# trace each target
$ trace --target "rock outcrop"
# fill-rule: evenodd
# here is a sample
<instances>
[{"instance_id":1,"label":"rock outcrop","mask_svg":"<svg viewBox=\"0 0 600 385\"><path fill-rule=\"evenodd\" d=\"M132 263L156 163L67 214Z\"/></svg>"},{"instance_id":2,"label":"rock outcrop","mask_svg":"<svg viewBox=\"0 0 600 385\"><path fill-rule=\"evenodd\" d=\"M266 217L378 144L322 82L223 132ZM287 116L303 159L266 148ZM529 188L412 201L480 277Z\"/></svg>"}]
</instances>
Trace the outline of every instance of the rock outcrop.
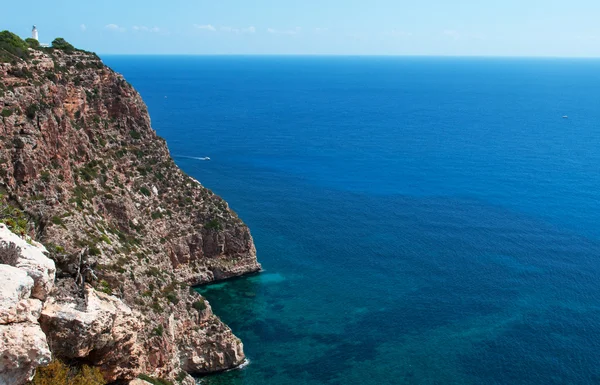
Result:
<instances>
[{"instance_id":1,"label":"rock outcrop","mask_svg":"<svg viewBox=\"0 0 600 385\"><path fill-rule=\"evenodd\" d=\"M139 315L136 314L118 298L99 292L88 286L85 290L85 297L79 301L67 301L51 298L46 303L42 312L40 322L52 346L53 353L61 357L71 359L85 359L102 368L106 380L111 381L121 378L134 377L138 372L137 368L141 367L141 356L143 352L137 335L143 328Z\"/></svg>"},{"instance_id":2,"label":"rock outcrop","mask_svg":"<svg viewBox=\"0 0 600 385\"><path fill-rule=\"evenodd\" d=\"M25 255L20 267L33 279L32 297L47 301L41 319L56 358L72 358L99 367L108 380L131 380L141 373L171 380L182 379L182 370L192 374L225 370L241 364L245 360L242 342L212 312L210 305L189 286L260 271L252 238L247 227L223 200L181 171L170 157L166 144L151 127L147 109L140 96L124 78L104 65L96 54L68 48L32 50L0 66L0 191L4 191L3 206L19 208L30 220L27 226L1 218L15 231L30 235L45 245L57 267L55 288L43 279L51 275L50 268ZM193 383L188 375L182 383Z\"/></svg>"},{"instance_id":3,"label":"rock outcrop","mask_svg":"<svg viewBox=\"0 0 600 385\"><path fill-rule=\"evenodd\" d=\"M9 231L4 224L0 224L0 240L2 244L0 248L0 273L0 385L10 385L21 384L30 379L36 367L50 363L51 355L46 337L38 322L43 306L42 300L52 288L54 277L54 263L43 255L43 248L26 242L22 239ZM6 261L8 253L12 254L9 261ZM14 266L3 263L10 263Z\"/></svg>"},{"instance_id":4,"label":"rock outcrop","mask_svg":"<svg viewBox=\"0 0 600 385\"><path fill-rule=\"evenodd\" d=\"M41 301L30 298L33 285L33 280L29 277L25 271L8 265L0 265L0 281L2 284L0 287L0 324L7 324L31 321L36 322L39 317L42 306Z\"/></svg>"},{"instance_id":5,"label":"rock outcrop","mask_svg":"<svg viewBox=\"0 0 600 385\"><path fill-rule=\"evenodd\" d=\"M22 384L31 379L37 367L48 364L51 358L51 354L44 334L38 324L29 322L6 325L0 325L0 349L3 353L0 357L0 385L15 385Z\"/></svg>"},{"instance_id":6,"label":"rock outcrop","mask_svg":"<svg viewBox=\"0 0 600 385\"><path fill-rule=\"evenodd\" d=\"M46 256L47 251L45 247L39 243L32 240L27 240L18 236L10 231L5 224L0 223L0 240L13 244L20 249L20 255L15 266L24 271L31 277L34 283L32 288L31 297L44 301L52 289L54 284L56 270L54 262Z\"/></svg>"}]
</instances>

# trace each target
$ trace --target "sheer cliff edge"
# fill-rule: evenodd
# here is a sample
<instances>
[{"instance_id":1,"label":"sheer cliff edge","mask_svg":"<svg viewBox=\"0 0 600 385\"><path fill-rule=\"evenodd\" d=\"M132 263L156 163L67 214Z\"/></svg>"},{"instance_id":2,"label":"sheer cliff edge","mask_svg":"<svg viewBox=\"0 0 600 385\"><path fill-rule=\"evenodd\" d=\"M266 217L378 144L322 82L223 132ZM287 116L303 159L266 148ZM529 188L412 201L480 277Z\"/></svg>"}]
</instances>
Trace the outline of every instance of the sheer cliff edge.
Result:
<instances>
[{"instance_id":1,"label":"sheer cliff edge","mask_svg":"<svg viewBox=\"0 0 600 385\"><path fill-rule=\"evenodd\" d=\"M165 142L151 127L148 111L140 96L124 78L104 65L95 54L75 49L63 40L51 48L16 46L4 36L0 45L0 156L1 220L14 233L31 237L44 245L56 267L56 277L37 319L45 335L53 358L98 367L106 381L129 381L143 374L185 384L194 383L189 375L215 372L235 367L245 361L242 342L212 313L210 304L189 287L259 271L255 247L249 229L228 206L226 202L179 169L172 160Z\"/></svg>"}]
</instances>

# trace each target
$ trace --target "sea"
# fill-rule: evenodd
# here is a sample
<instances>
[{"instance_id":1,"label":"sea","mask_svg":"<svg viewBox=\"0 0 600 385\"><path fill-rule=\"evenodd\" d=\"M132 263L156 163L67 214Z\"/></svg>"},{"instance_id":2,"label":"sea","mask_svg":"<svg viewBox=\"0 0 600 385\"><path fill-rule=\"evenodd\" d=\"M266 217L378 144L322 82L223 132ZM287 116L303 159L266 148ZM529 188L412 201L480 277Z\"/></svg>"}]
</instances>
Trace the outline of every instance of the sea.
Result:
<instances>
[{"instance_id":1,"label":"sea","mask_svg":"<svg viewBox=\"0 0 600 385\"><path fill-rule=\"evenodd\" d=\"M147 102L154 129L165 139L179 167L226 200L250 228L265 272L196 289L208 299L215 313L242 339L250 363L244 368L197 379L199 384L263 385L488 384L600 384L600 59L515 58L266 56L103 56L104 62L125 76Z\"/></svg>"}]
</instances>

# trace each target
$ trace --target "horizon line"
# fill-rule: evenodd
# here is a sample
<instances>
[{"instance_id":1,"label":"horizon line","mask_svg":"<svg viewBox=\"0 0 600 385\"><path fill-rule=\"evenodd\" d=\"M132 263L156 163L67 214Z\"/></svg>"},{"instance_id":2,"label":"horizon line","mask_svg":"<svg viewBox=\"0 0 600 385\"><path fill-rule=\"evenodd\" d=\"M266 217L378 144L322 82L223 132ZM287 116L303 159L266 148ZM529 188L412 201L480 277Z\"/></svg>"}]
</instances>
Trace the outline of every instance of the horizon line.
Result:
<instances>
[{"instance_id":1,"label":"horizon line","mask_svg":"<svg viewBox=\"0 0 600 385\"><path fill-rule=\"evenodd\" d=\"M228 56L233 57L363 57L418 58L483 58L530 59L600 59L600 56L564 56L542 55L490 55L466 54L462 55L446 54L330 54L290 53L196 53L105 53L97 53L98 55L113 56L164 56L215 57L224 57Z\"/></svg>"}]
</instances>

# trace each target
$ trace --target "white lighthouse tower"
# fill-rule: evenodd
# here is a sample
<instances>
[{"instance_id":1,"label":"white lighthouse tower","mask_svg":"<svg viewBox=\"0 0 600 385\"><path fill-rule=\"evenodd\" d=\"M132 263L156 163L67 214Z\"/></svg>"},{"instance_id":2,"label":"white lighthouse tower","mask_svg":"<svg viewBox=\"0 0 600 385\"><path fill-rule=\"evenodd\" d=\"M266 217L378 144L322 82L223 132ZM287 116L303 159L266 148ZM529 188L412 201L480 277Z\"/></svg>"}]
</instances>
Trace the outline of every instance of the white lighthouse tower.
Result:
<instances>
[{"instance_id":1,"label":"white lighthouse tower","mask_svg":"<svg viewBox=\"0 0 600 385\"><path fill-rule=\"evenodd\" d=\"M38 41L39 41L38 36L38 31L35 25L34 24L32 31L32 38Z\"/></svg>"}]
</instances>

